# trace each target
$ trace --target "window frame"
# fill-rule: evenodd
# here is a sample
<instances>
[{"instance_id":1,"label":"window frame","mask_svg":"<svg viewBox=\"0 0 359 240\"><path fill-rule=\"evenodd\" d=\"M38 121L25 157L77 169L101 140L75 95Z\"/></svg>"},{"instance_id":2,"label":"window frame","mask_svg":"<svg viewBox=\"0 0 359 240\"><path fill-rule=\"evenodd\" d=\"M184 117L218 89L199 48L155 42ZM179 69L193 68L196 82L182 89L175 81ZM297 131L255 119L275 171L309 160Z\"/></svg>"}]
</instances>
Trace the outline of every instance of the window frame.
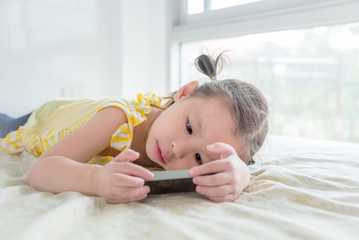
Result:
<instances>
[{"instance_id":1,"label":"window frame","mask_svg":"<svg viewBox=\"0 0 359 240\"><path fill-rule=\"evenodd\" d=\"M359 21L359 14L357 14L359 7L359 0L328 0L324 2L320 0L270 0L270 3L263 1L221 9L190 15L187 14L187 0L173 0L166 1L168 13L167 48L167 57L169 69L168 78L168 91L174 91L178 89L182 78L181 69L181 44L185 42L228 37L285 30L306 28L325 25L329 25L354 22Z\"/></svg>"},{"instance_id":2,"label":"window frame","mask_svg":"<svg viewBox=\"0 0 359 240\"><path fill-rule=\"evenodd\" d=\"M239 8L233 7L226 9L211 10L207 13L193 14L194 17L189 17L184 14L187 9L186 4L186 0L174 0L167 4L169 17L168 28L168 66L171 68L168 74L169 78L169 91L176 91L180 86L181 82L185 83L189 79L183 80L181 65L182 61L181 50L183 44L190 41L198 41L208 39L221 38L254 34L315 27L349 23L355 22L359 22L359 14L357 14L359 7L359 0L329 0L325 2L320 2L320 0L306 1L308 4L301 6L294 6L278 10L268 11L264 14L258 13L251 13L239 18L230 14L231 11L236 12ZM298 3L299 0L289 0ZM270 0L273 1L280 2L280 0Z\"/></svg>"},{"instance_id":3,"label":"window frame","mask_svg":"<svg viewBox=\"0 0 359 240\"><path fill-rule=\"evenodd\" d=\"M187 0L174 0L169 4L172 4L172 17L171 42L191 41L212 38L218 38L239 35L268 32L317 26L358 21L359 17L357 13L359 9L359 0L330 0L326 1L318 0L277 0L263 1L215 10L211 10L196 14L190 15L187 14Z\"/></svg>"}]
</instances>

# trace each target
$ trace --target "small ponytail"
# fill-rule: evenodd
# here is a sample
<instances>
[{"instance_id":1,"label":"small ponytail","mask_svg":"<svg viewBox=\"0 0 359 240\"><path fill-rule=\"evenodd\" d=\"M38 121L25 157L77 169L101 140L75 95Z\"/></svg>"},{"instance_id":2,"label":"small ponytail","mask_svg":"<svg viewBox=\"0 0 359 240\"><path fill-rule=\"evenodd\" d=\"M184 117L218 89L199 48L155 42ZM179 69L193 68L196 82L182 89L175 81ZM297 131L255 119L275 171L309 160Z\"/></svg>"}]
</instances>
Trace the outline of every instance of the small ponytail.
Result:
<instances>
[{"instance_id":1,"label":"small ponytail","mask_svg":"<svg viewBox=\"0 0 359 240\"><path fill-rule=\"evenodd\" d=\"M194 62L196 67L198 71L207 76L213 81L217 80L217 76L221 71L223 69L223 65L224 59L223 59L225 51L224 51L219 54L215 60L210 56L205 54L203 54L196 58Z\"/></svg>"}]
</instances>

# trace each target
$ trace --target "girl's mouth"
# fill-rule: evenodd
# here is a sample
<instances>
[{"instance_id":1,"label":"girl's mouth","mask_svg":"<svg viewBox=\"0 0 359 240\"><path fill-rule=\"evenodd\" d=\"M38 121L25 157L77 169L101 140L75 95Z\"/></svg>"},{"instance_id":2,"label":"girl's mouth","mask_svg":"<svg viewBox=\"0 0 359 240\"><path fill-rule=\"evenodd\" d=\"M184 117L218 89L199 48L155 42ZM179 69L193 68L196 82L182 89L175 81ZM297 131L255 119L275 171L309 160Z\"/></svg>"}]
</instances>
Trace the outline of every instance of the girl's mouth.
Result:
<instances>
[{"instance_id":1,"label":"girl's mouth","mask_svg":"<svg viewBox=\"0 0 359 240\"><path fill-rule=\"evenodd\" d=\"M159 146L158 141L156 141L155 148L155 153L157 157L161 163L166 163L165 160L162 155L162 152Z\"/></svg>"}]
</instances>

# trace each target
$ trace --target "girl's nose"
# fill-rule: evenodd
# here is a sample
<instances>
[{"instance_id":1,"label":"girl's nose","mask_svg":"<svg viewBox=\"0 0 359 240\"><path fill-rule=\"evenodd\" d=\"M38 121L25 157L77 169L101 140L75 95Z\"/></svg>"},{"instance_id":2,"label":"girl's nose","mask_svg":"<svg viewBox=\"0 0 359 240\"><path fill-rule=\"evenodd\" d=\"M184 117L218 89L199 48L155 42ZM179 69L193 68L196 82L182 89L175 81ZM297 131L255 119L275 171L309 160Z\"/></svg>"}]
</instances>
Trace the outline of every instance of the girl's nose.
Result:
<instances>
[{"instance_id":1,"label":"girl's nose","mask_svg":"<svg viewBox=\"0 0 359 240\"><path fill-rule=\"evenodd\" d=\"M172 141L171 144L172 151L174 156L178 159L178 158L182 158L184 154L184 148L185 148L184 144L180 141L176 140L177 141Z\"/></svg>"}]
</instances>

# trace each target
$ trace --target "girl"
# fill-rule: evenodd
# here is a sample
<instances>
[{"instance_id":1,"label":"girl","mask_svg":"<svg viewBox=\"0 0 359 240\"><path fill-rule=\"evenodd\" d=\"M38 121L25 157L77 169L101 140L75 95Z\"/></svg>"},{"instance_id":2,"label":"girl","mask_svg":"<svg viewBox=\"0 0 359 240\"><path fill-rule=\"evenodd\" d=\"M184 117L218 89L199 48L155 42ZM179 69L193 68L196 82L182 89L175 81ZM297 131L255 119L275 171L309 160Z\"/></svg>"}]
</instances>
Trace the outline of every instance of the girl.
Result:
<instances>
[{"instance_id":1,"label":"girl","mask_svg":"<svg viewBox=\"0 0 359 240\"><path fill-rule=\"evenodd\" d=\"M161 99L153 94L145 96L138 94L136 101L127 101L123 99L113 99L70 101L53 101L45 104L33 112L24 126L20 126L18 130L10 132L6 137L0 140L0 149L12 153L27 150L39 157L29 172L28 183L37 190L57 193L68 191L76 191L88 195L100 196L112 203L119 203L137 201L146 198L150 190L143 181L152 179L153 175L147 167L159 167L167 170L180 169L189 169L197 192L216 202L231 201L237 198L249 182L249 172L246 165L254 162L252 158L262 145L268 129L267 114L267 104L262 94L251 84L237 80L227 80L217 81L216 76L222 66L222 52L215 60L207 55L201 55L195 61L196 68L212 80L200 86L196 81L186 84L170 97ZM7 119L5 125L15 123ZM164 105L160 101L170 99Z\"/></svg>"}]
</instances>

